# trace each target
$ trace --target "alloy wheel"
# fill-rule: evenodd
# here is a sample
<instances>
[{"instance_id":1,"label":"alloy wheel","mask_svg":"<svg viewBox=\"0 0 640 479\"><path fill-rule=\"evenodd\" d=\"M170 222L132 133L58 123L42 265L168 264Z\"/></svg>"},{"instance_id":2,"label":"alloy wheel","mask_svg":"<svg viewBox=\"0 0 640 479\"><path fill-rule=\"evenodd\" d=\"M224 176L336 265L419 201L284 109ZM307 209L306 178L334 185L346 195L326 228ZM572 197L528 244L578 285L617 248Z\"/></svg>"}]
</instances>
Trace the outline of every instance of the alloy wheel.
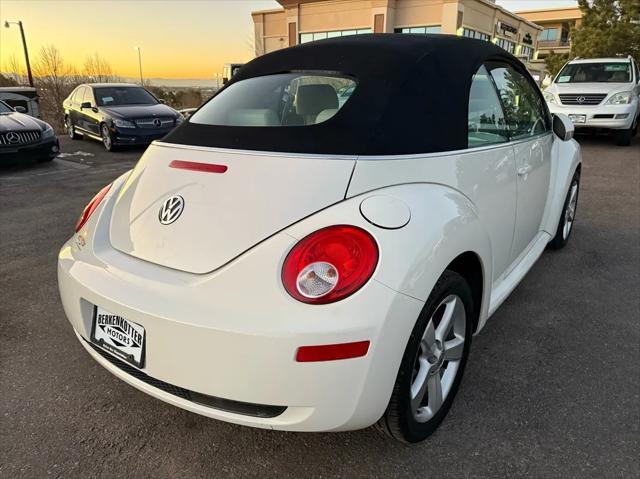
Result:
<instances>
[{"instance_id":1,"label":"alloy wheel","mask_svg":"<svg viewBox=\"0 0 640 479\"><path fill-rule=\"evenodd\" d=\"M104 145L107 150L110 150L112 146L112 139L109 131L106 125L103 125L101 129L102 135L102 140Z\"/></svg>"},{"instance_id":2,"label":"alloy wheel","mask_svg":"<svg viewBox=\"0 0 640 479\"><path fill-rule=\"evenodd\" d=\"M463 302L457 295L448 295L438 306L429 321L423 335L415 361L410 391L411 397L411 407L415 420L422 423L429 421L440 409L450 392L456 377L464 352L466 328L466 314Z\"/></svg>"}]
</instances>

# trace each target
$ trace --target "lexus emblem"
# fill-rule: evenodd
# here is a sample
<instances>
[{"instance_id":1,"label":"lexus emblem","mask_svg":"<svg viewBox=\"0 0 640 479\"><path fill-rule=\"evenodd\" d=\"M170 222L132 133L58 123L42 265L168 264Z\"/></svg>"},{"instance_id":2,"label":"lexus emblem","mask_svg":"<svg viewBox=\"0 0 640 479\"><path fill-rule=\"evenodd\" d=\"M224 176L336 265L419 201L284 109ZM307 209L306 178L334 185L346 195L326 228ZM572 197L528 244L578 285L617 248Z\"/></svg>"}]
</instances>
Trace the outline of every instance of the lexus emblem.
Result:
<instances>
[{"instance_id":1,"label":"lexus emblem","mask_svg":"<svg viewBox=\"0 0 640 479\"><path fill-rule=\"evenodd\" d=\"M161 125L161 120L156 118L156 119L153 120L153 125L156 127L160 127Z\"/></svg>"},{"instance_id":2,"label":"lexus emblem","mask_svg":"<svg viewBox=\"0 0 640 479\"><path fill-rule=\"evenodd\" d=\"M6 140L10 143L14 144L19 142L20 141L20 137L18 133L14 132L10 132L6 134Z\"/></svg>"},{"instance_id":3,"label":"lexus emblem","mask_svg":"<svg viewBox=\"0 0 640 479\"><path fill-rule=\"evenodd\" d=\"M577 98L576 101L581 104L585 102L586 100L587 99L583 96L581 96Z\"/></svg>"},{"instance_id":4,"label":"lexus emblem","mask_svg":"<svg viewBox=\"0 0 640 479\"><path fill-rule=\"evenodd\" d=\"M168 225L174 222L179 218L182 213L184 209L184 199L178 195L174 195L165 200L159 212L159 219L160 223L164 225Z\"/></svg>"}]
</instances>

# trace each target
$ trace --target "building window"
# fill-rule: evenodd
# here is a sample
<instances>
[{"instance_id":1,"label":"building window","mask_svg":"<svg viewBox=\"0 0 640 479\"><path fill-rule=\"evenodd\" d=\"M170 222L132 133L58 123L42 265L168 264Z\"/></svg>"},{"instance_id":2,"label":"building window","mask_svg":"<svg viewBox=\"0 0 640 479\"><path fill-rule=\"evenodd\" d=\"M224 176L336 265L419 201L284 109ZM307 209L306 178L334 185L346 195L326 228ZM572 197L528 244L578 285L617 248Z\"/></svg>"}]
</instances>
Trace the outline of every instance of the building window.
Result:
<instances>
[{"instance_id":1,"label":"building window","mask_svg":"<svg viewBox=\"0 0 640 479\"><path fill-rule=\"evenodd\" d=\"M500 47L504 49L508 52L512 54L515 52L515 43L507 40L506 39L498 38L495 44Z\"/></svg>"},{"instance_id":2,"label":"building window","mask_svg":"<svg viewBox=\"0 0 640 479\"><path fill-rule=\"evenodd\" d=\"M437 34L441 33L441 25L435 25L433 26L410 27L396 28L394 29L394 33L417 34Z\"/></svg>"},{"instance_id":3,"label":"building window","mask_svg":"<svg viewBox=\"0 0 640 479\"><path fill-rule=\"evenodd\" d=\"M473 38L486 41L490 41L491 40L491 36L485 33L484 33L474 30L467 28L463 28L463 31L462 36L470 38Z\"/></svg>"},{"instance_id":4,"label":"building window","mask_svg":"<svg viewBox=\"0 0 640 479\"><path fill-rule=\"evenodd\" d=\"M557 28L545 28L539 37L539 41L554 41L558 40L559 33L559 29Z\"/></svg>"},{"instance_id":5,"label":"building window","mask_svg":"<svg viewBox=\"0 0 640 479\"><path fill-rule=\"evenodd\" d=\"M299 36L299 43L303 43L330 38L334 38L344 36L360 34L368 34L372 33L372 28L366 28L364 29L358 29L335 31L331 31L308 33L301 33Z\"/></svg>"},{"instance_id":6,"label":"building window","mask_svg":"<svg viewBox=\"0 0 640 479\"><path fill-rule=\"evenodd\" d=\"M520 56L526 57L530 61L533 56L534 50L532 47L525 45L521 45L520 48Z\"/></svg>"}]
</instances>

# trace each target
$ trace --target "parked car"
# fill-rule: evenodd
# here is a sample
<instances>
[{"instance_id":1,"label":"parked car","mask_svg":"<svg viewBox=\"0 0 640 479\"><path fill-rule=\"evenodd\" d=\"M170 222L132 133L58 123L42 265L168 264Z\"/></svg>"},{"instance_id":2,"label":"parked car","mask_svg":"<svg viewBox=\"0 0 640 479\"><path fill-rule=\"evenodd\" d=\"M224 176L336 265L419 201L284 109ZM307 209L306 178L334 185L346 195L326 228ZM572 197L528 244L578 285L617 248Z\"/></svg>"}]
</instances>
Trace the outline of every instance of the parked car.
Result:
<instances>
[{"instance_id":1,"label":"parked car","mask_svg":"<svg viewBox=\"0 0 640 479\"><path fill-rule=\"evenodd\" d=\"M39 96L35 87L21 87L15 86L13 87L0 87L0 101L2 101L11 107L16 109L19 107L24 109L24 113L40 119Z\"/></svg>"},{"instance_id":2,"label":"parked car","mask_svg":"<svg viewBox=\"0 0 640 479\"><path fill-rule=\"evenodd\" d=\"M111 151L122 145L145 145L163 137L183 121L183 116L175 110L164 104L143 87L134 84L112 83L81 84L63 101L65 126L70 138L75 140L83 136L101 141L107 150Z\"/></svg>"},{"instance_id":3,"label":"parked car","mask_svg":"<svg viewBox=\"0 0 640 479\"><path fill-rule=\"evenodd\" d=\"M165 139L150 146L136 167L102 189L88 204L59 256L58 277L63 306L81 345L106 369L145 393L198 414L248 426L295 431L336 431L363 428L376 423L392 437L413 443L427 438L444 418L459 387L472 339L547 248L563 248L572 233L579 189L581 153L566 115L550 116L541 92L520 61L492 43L459 37L434 35L358 35L309 43L262 56L245 65L229 84ZM340 105L337 92L347 84L356 85L349 99ZM494 364L496 377L509 365Z\"/></svg>"},{"instance_id":4,"label":"parked car","mask_svg":"<svg viewBox=\"0 0 640 479\"><path fill-rule=\"evenodd\" d=\"M185 108L177 111L186 119L190 117L198 108L196 107L192 107L190 108Z\"/></svg>"},{"instance_id":5,"label":"parked car","mask_svg":"<svg viewBox=\"0 0 640 479\"><path fill-rule=\"evenodd\" d=\"M640 71L637 63L631 56L623 58L576 59L567 63L557 75L550 86L543 91L551 113L566 113L574 123L577 130L596 129L612 130L617 145L628 146L633 136L637 135L640 118Z\"/></svg>"},{"instance_id":6,"label":"parked car","mask_svg":"<svg viewBox=\"0 0 640 479\"><path fill-rule=\"evenodd\" d=\"M0 100L0 160L5 159L18 160L35 159L41 161L51 161L59 154L59 143L54 131L51 126L43 121L27 115L24 107L18 105L15 109Z\"/></svg>"}]
</instances>

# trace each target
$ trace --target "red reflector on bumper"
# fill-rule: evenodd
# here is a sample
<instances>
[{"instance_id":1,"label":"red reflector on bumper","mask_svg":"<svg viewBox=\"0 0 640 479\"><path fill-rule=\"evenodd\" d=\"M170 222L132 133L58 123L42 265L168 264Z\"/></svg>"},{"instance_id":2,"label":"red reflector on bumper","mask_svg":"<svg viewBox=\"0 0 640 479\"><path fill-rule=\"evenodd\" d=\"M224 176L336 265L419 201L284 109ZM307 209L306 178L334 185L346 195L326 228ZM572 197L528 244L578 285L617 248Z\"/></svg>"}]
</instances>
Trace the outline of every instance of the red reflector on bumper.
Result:
<instances>
[{"instance_id":1,"label":"red reflector on bumper","mask_svg":"<svg viewBox=\"0 0 640 479\"><path fill-rule=\"evenodd\" d=\"M211 164L178 160L173 160L169 165L169 167L173 168L190 170L195 171L213 173L225 173L228 168L226 165Z\"/></svg>"},{"instance_id":2,"label":"red reflector on bumper","mask_svg":"<svg viewBox=\"0 0 640 479\"><path fill-rule=\"evenodd\" d=\"M370 341L362 341L358 342L328 345L310 346L305 346L298 348L296 355L296 362L311 362L328 361L345 359L361 357L367 354L370 343Z\"/></svg>"}]
</instances>

